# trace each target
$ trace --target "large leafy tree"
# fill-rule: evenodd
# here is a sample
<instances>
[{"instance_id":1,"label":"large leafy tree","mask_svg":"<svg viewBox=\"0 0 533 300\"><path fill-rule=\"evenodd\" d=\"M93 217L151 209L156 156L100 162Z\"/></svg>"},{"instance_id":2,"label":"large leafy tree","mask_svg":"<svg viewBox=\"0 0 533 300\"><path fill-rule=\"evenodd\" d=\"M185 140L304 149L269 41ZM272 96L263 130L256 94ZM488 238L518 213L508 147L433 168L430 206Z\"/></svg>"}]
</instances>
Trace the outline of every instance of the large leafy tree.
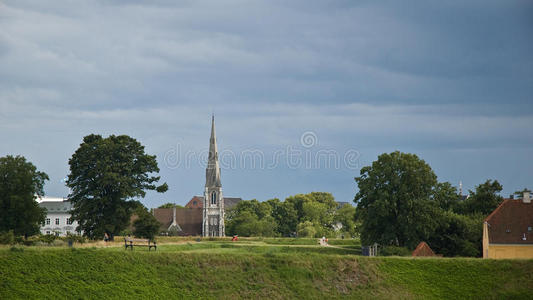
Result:
<instances>
[{"instance_id":1,"label":"large leafy tree","mask_svg":"<svg viewBox=\"0 0 533 300\"><path fill-rule=\"evenodd\" d=\"M272 215L277 225L278 232L283 236L292 236L296 234L298 222L298 213L293 204L287 201L282 202L276 198L266 201L272 208Z\"/></svg>"},{"instance_id":2,"label":"large leafy tree","mask_svg":"<svg viewBox=\"0 0 533 300\"><path fill-rule=\"evenodd\" d=\"M442 209L446 211L455 211L458 207L460 202L460 196L458 193L457 189L448 182L442 182L444 183L439 183L435 186L433 194L433 198L437 205Z\"/></svg>"},{"instance_id":3,"label":"large leafy tree","mask_svg":"<svg viewBox=\"0 0 533 300\"><path fill-rule=\"evenodd\" d=\"M49 180L49 177L43 172L38 171L34 165L21 156L12 156L0 157L0 232L12 230L15 235L23 235L28 236L39 232L39 224L45 221L46 210L40 207L36 201L36 197L45 195L43 189L45 180Z\"/></svg>"},{"instance_id":4,"label":"large leafy tree","mask_svg":"<svg viewBox=\"0 0 533 300\"><path fill-rule=\"evenodd\" d=\"M292 208L296 213L297 218L293 228L291 228L291 232L296 232L301 231L302 228L308 228L312 223L315 228L315 236L333 235L333 223L337 205L332 194L323 192L313 192L308 194L299 194L286 198L285 205ZM312 231L306 229L305 232L309 233ZM299 225L303 223L306 225Z\"/></svg>"},{"instance_id":5,"label":"large leafy tree","mask_svg":"<svg viewBox=\"0 0 533 300\"><path fill-rule=\"evenodd\" d=\"M227 219L226 226L226 230L229 235L252 236L273 236L277 235L276 230L276 223L272 215L272 208L268 202L260 202L254 199L252 200L239 202L235 207L231 209L226 217Z\"/></svg>"},{"instance_id":6,"label":"large leafy tree","mask_svg":"<svg viewBox=\"0 0 533 300\"><path fill-rule=\"evenodd\" d=\"M487 180L487 181L475 187L475 191L470 191L470 195L463 204L462 212L465 214L476 214L488 215L495 209L503 202L503 198L499 194L503 188L500 183L496 180Z\"/></svg>"},{"instance_id":7,"label":"large leafy tree","mask_svg":"<svg viewBox=\"0 0 533 300\"><path fill-rule=\"evenodd\" d=\"M161 177L151 175L159 171L155 156L146 154L142 145L135 139L125 135L116 136L112 135L106 138L99 135L92 134L84 137L83 142L73 155L69 161L70 169L67 184L71 191L69 197L73 204L72 218L79 222L78 230L83 230L84 235L93 238L103 236L106 232L111 238L129 225L130 217L137 204L131 199L144 197L147 190L155 190L159 192L165 192L168 188L166 183L156 186Z\"/></svg>"},{"instance_id":8,"label":"large leafy tree","mask_svg":"<svg viewBox=\"0 0 533 300\"><path fill-rule=\"evenodd\" d=\"M354 200L357 204L356 216L361 222L361 237L363 244L370 244L375 242L385 245L391 245L413 247L419 242L428 238L436 226L436 218L439 209L431 199L438 179L429 165L415 155L396 151L389 154L382 154L369 166L363 167L360 172L360 177L355 178L359 188Z\"/></svg>"},{"instance_id":9,"label":"large leafy tree","mask_svg":"<svg viewBox=\"0 0 533 300\"><path fill-rule=\"evenodd\" d=\"M480 214L470 215L463 215L455 213L451 211L443 211L438 221L438 225L434 232L427 241L433 250L440 254L450 257L457 256L480 256L482 243L482 224L483 220L486 216Z\"/></svg>"},{"instance_id":10,"label":"large leafy tree","mask_svg":"<svg viewBox=\"0 0 533 300\"><path fill-rule=\"evenodd\" d=\"M336 211L334 221L338 222L342 225L341 232L349 234L347 235L353 237L358 235L359 226L355 219L356 209L353 205L344 205Z\"/></svg>"}]
</instances>

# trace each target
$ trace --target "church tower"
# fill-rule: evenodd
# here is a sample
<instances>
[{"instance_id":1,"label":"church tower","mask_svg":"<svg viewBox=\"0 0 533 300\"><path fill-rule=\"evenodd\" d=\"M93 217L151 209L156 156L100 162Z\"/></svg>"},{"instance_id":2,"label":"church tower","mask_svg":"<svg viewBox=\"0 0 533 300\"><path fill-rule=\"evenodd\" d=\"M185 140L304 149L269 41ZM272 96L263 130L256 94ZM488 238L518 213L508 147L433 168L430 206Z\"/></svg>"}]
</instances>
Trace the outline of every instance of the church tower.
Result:
<instances>
[{"instance_id":1,"label":"church tower","mask_svg":"<svg viewBox=\"0 0 533 300\"><path fill-rule=\"evenodd\" d=\"M222 193L222 189L220 175L220 168L218 158L218 154L215 129L214 116L213 115L210 141L208 162L206 170L206 180L204 196L203 215L203 223L202 236L219 237L225 236L224 215L224 199Z\"/></svg>"}]
</instances>

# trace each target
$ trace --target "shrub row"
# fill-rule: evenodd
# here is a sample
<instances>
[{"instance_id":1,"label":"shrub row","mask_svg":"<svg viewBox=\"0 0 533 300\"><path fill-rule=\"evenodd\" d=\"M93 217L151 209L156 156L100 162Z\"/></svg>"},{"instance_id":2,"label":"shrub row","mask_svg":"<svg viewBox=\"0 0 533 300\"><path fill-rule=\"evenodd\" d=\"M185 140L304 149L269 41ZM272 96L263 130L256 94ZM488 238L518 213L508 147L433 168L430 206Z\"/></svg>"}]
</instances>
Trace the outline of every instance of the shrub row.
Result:
<instances>
[{"instance_id":1,"label":"shrub row","mask_svg":"<svg viewBox=\"0 0 533 300\"><path fill-rule=\"evenodd\" d=\"M11 245L20 244L18 245L33 246L43 246L47 245L58 246L66 244L70 241L78 243L86 243L86 238L82 236L78 235L73 235L69 234L64 237L60 237L53 235L37 235L29 237L25 239L21 236L15 236L12 230L7 232L0 232L0 244Z\"/></svg>"}]
</instances>

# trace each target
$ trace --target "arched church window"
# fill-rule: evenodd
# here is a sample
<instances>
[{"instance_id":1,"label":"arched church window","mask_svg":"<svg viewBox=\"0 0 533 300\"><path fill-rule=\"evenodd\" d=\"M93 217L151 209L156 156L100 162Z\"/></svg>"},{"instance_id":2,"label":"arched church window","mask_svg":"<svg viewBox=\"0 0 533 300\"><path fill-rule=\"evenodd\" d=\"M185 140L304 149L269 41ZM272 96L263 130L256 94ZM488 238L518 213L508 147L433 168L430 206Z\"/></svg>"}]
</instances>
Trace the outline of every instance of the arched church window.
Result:
<instances>
[{"instance_id":1,"label":"arched church window","mask_svg":"<svg viewBox=\"0 0 533 300\"><path fill-rule=\"evenodd\" d=\"M216 204L216 192L212 192L211 197L211 204Z\"/></svg>"}]
</instances>

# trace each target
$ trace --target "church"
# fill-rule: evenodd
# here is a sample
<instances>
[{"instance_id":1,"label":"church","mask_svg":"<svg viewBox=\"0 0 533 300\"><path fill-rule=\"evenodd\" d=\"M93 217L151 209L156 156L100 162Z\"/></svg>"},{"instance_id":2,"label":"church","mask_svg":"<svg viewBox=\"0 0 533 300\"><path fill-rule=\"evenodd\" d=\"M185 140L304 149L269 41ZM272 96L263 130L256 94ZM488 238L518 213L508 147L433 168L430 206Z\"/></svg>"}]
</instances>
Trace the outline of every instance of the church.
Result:
<instances>
[{"instance_id":1,"label":"church","mask_svg":"<svg viewBox=\"0 0 533 300\"><path fill-rule=\"evenodd\" d=\"M184 208L157 208L153 210L154 217L161 223L160 231L172 234L186 236L221 237L225 236L225 226L224 221L225 211L236 205L242 198L225 198L222 191L221 176L218 153L214 117L212 115L211 133L209 145L209 152L206 173L205 187L203 196L194 196L187 204Z\"/></svg>"}]
</instances>

